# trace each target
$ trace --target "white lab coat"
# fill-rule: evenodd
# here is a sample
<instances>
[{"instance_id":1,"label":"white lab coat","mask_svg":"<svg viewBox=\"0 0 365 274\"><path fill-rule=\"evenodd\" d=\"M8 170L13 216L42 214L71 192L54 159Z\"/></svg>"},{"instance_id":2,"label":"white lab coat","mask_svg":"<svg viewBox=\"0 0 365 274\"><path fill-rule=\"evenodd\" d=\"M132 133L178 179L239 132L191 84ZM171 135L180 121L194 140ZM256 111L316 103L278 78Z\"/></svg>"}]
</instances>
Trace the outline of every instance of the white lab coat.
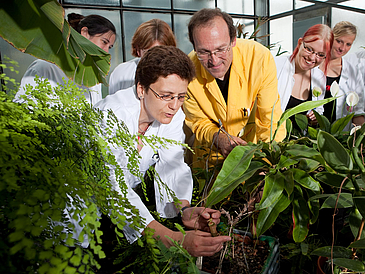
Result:
<instances>
[{"instance_id":1,"label":"white lab coat","mask_svg":"<svg viewBox=\"0 0 365 274\"><path fill-rule=\"evenodd\" d=\"M280 56L274 58L276 65L277 69L278 87L278 91L280 96L281 104L282 111L284 112L289 101L291 95L295 80L294 81L295 68L295 64L294 60L290 63L290 56ZM318 97L312 96L312 101L320 100L324 99L324 95L326 82L326 78L323 72L318 68L320 67L316 67L311 70L311 88L318 87L322 89L322 94ZM323 105L315 109L319 114L323 114L324 110ZM309 109L308 113L311 111Z\"/></svg>"},{"instance_id":2,"label":"white lab coat","mask_svg":"<svg viewBox=\"0 0 365 274\"><path fill-rule=\"evenodd\" d=\"M47 79L52 87L57 87L58 84L64 85L64 80L69 81L69 80L63 71L59 67L52 63L39 59L37 59L30 65L21 80L20 88L15 97L15 101L19 101L20 103L19 96L24 95L26 90L26 85L29 84L36 87L35 76L37 75L43 79ZM85 93L83 94L88 102L94 105L95 104L102 99L101 84L98 84L90 88L83 86L77 86L80 88L85 90Z\"/></svg>"},{"instance_id":3,"label":"white lab coat","mask_svg":"<svg viewBox=\"0 0 365 274\"><path fill-rule=\"evenodd\" d=\"M140 152L141 159L140 161L139 170L143 175L148 170L150 166L156 163L155 168L161 179L175 194L179 200L186 200L191 201L193 185L192 177L190 169L184 162L184 152L181 146L171 145L166 149L161 147L157 150L157 156L149 145L144 145ZM123 120L131 134L138 134L138 123L140 112L140 102L136 95L135 86L119 91L112 95L108 96L97 104L95 107L105 111L111 109L119 120ZM139 210L141 217L145 218L145 224L148 225L154 219L138 195L132 189L141 183L140 179L131 174L126 167L128 161L123 148L117 147L112 149L117 161L124 171L125 181L129 187L127 197L132 205L136 206ZM156 136L183 142L185 138L183 131L183 123L185 116L180 108L169 124L162 124L157 121L153 122L146 132L144 136ZM164 189L159 189L155 181L155 192L157 212L164 218L171 218L177 215L173 202L168 196ZM125 227L124 233L129 242L135 241L142 231L134 231L129 227ZM111 178L112 183L116 190L121 193L119 185L113 174Z\"/></svg>"},{"instance_id":4,"label":"white lab coat","mask_svg":"<svg viewBox=\"0 0 365 274\"><path fill-rule=\"evenodd\" d=\"M135 74L140 58L136 58L127 62L119 64L113 71L110 76L109 81L109 95L111 95L117 92L117 91L126 89L133 86L135 83Z\"/></svg>"},{"instance_id":5,"label":"white lab coat","mask_svg":"<svg viewBox=\"0 0 365 274\"><path fill-rule=\"evenodd\" d=\"M357 93L359 97L359 102L354 108L353 112L357 115L364 115L364 81L362 75L361 64L356 57L352 56L342 58L342 66L341 75L339 83L339 92L336 96L340 96L336 101L336 119L342 118L351 113L347 111L347 106L346 99L347 95L352 91ZM349 126L345 128L348 130Z\"/></svg>"}]
</instances>

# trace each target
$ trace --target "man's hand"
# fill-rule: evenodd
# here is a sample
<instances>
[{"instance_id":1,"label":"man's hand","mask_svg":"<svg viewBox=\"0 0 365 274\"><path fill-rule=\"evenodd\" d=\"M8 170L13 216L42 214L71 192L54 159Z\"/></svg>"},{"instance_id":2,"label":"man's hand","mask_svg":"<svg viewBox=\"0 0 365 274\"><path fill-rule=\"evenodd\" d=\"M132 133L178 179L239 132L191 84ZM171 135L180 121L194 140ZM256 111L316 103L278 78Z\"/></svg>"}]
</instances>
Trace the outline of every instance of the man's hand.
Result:
<instances>
[{"instance_id":1,"label":"man's hand","mask_svg":"<svg viewBox=\"0 0 365 274\"><path fill-rule=\"evenodd\" d=\"M208 225L208 220L212 218L212 221L216 224L220 223L220 219L221 213L217 210L201 207L189 207L191 208L186 208L183 212L182 217L182 221L185 227L189 228L190 229L196 229L201 230L210 231Z\"/></svg>"},{"instance_id":2,"label":"man's hand","mask_svg":"<svg viewBox=\"0 0 365 274\"><path fill-rule=\"evenodd\" d=\"M214 135L214 144L219 150L222 155L226 158L233 148L238 145L245 145L248 143L247 142L238 137L234 136L227 136L224 132L220 132L219 135L216 133ZM217 136L217 134L218 135L218 139Z\"/></svg>"},{"instance_id":3,"label":"man's hand","mask_svg":"<svg viewBox=\"0 0 365 274\"><path fill-rule=\"evenodd\" d=\"M231 240L231 237L225 236L211 237L210 233L205 232L201 231L187 231L183 242L183 246L191 255L195 257L204 256L211 256L220 251L223 247L223 243ZM180 234L182 236L181 232L175 232Z\"/></svg>"}]
</instances>

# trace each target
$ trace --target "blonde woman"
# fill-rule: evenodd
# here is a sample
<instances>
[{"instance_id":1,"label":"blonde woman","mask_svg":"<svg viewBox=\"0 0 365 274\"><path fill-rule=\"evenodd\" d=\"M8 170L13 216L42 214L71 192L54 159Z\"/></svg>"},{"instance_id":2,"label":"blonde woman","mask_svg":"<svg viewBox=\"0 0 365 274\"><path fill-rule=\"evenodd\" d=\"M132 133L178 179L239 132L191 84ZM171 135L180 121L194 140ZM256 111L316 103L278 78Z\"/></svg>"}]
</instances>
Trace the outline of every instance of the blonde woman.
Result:
<instances>
[{"instance_id":1,"label":"blonde woman","mask_svg":"<svg viewBox=\"0 0 365 274\"><path fill-rule=\"evenodd\" d=\"M359 71L356 63L349 62L346 58L343 58L351 48L357 34L357 27L351 23L346 21L341 21L333 27L334 41L331 51L331 57L329 61L326 73L326 85L325 98L330 98L333 95L340 96L337 100L324 105L324 115L332 122L354 112L356 116L352 119L352 123L359 125L364 123L363 87L364 87L362 76ZM353 107L349 105L349 95L354 91L358 96L359 102ZM324 72L324 66L320 67ZM334 87L337 83L339 88ZM332 95L331 94L331 86L333 86L332 91Z\"/></svg>"}]
</instances>

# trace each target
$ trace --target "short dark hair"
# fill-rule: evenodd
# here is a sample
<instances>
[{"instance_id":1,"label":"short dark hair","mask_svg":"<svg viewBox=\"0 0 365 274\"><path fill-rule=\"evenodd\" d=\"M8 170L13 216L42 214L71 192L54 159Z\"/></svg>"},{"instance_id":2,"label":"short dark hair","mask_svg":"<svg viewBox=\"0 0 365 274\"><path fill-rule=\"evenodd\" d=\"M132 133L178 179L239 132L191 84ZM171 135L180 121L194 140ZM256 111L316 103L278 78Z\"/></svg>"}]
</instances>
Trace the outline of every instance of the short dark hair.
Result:
<instances>
[{"instance_id":1,"label":"short dark hair","mask_svg":"<svg viewBox=\"0 0 365 274\"><path fill-rule=\"evenodd\" d=\"M69 15L68 13L68 21L71 26L72 27L81 34L81 30L84 26L88 28L88 32L90 36L94 36L99 34L103 34L108 32L111 31L116 35L116 31L115 27L111 21L104 17L99 15L89 15L85 17L85 16L78 14L74 13L70 13Z\"/></svg>"},{"instance_id":2,"label":"short dark hair","mask_svg":"<svg viewBox=\"0 0 365 274\"><path fill-rule=\"evenodd\" d=\"M159 77L166 77L170 75L174 74L178 75L181 79L186 80L190 82L194 79L195 75L195 68L192 62L188 56L178 48L171 46L157 46L150 49L145 53L139 62L137 67L135 79L135 84L141 84L146 91L150 86L152 84L158 81Z\"/></svg>"},{"instance_id":3,"label":"short dark hair","mask_svg":"<svg viewBox=\"0 0 365 274\"><path fill-rule=\"evenodd\" d=\"M206 26L210 24L216 17L221 17L227 24L228 29L231 42L236 38L236 28L234 25L232 17L227 13L226 12L222 12L219 8L211 9L204 8L196 12L191 18L188 25L188 29L189 39L195 49L194 39L193 38L193 33L196 28L202 26Z\"/></svg>"}]
</instances>

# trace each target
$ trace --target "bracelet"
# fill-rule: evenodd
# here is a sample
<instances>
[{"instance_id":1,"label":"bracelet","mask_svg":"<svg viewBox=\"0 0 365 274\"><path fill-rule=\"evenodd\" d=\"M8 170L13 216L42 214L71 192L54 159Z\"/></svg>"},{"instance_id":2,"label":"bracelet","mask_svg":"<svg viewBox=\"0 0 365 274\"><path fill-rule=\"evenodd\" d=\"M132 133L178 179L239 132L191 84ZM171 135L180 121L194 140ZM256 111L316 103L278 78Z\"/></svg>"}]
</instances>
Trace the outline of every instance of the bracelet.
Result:
<instances>
[{"instance_id":1,"label":"bracelet","mask_svg":"<svg viewBox=\"0 0 365 274\"><path fill-rule=\"evenodd\" d=\"M181 208L181 210L179 210L179 212L177 216L178 220L178 223L182 225L183 224L182 219L182 214L181 213L186 209L190 207L188 206L184 206L186 207Z\"/></svg>"}]
</instances>

